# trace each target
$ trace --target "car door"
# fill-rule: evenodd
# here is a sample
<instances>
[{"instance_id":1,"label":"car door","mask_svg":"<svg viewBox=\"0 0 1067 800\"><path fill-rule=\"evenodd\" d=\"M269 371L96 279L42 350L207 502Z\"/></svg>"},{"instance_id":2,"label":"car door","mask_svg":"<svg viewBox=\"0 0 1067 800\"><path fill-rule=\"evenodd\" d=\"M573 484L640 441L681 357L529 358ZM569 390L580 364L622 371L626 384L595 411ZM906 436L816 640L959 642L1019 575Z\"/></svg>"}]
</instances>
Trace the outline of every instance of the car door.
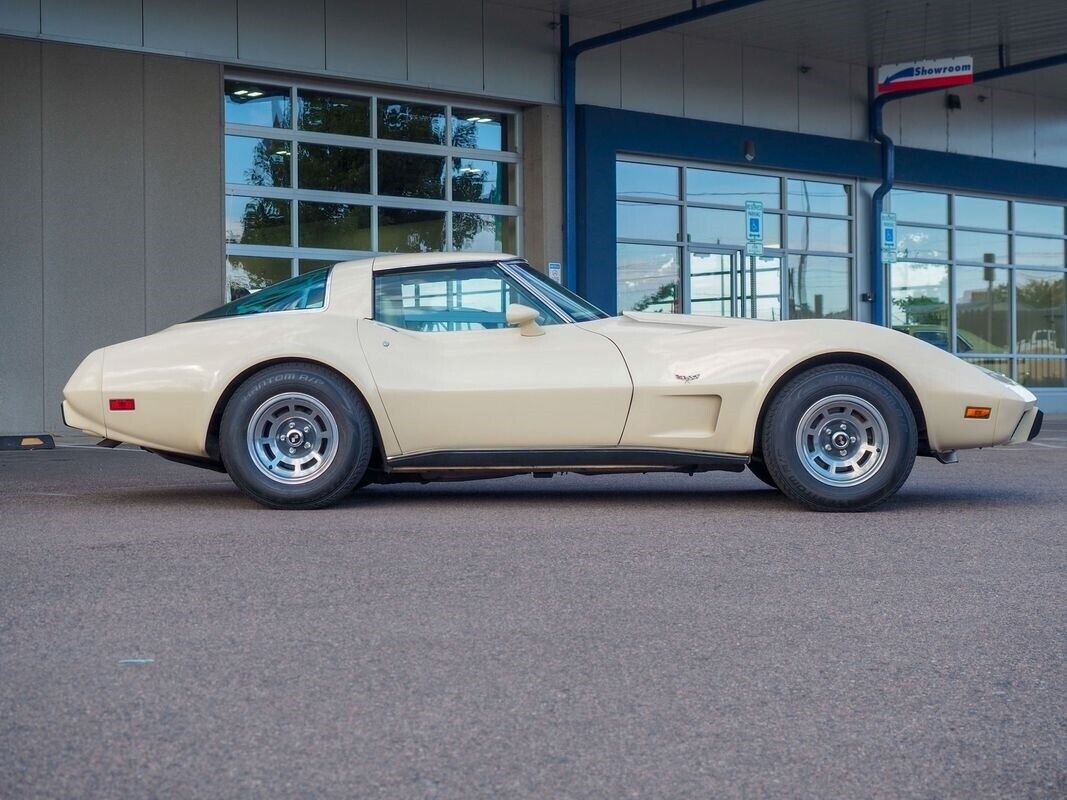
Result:
<instances>
[{"instance_id":1,"label":"car door","mask_svg":"<svg viewBox=\"0 0 1067 800\"><path fill-rule=\"evenodd\" d=\"M375 274L375 320L360 320L360 339L391 424L404 454L443 450L579 448L617 445L624 428L632 392L629 374L618 348L607 338L566 321L497 266L473 264ZM506 308L515 302L540 310L544 335L525 336L505 321Z\"/></svg>"}]
</instances>

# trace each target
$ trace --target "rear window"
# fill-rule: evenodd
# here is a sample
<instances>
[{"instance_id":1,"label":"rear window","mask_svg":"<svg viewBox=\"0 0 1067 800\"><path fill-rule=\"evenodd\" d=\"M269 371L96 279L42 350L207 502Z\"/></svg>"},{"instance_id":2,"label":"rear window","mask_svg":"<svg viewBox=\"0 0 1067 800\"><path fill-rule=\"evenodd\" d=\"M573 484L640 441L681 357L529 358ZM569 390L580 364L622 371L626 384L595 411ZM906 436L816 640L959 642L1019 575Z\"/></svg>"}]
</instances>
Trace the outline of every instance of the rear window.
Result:
<instances>
[{"instance_id":1,"label":"rear window","mask_svg":"<svg viewBox=\"0 0 1067 800\"><path fill-rule=\"evenodd\" d=\"M325 268L277 283L198 316L191 321L206 320L270 312L324 308L327 284L330 268Z\"/></svg>"}]
</instances>

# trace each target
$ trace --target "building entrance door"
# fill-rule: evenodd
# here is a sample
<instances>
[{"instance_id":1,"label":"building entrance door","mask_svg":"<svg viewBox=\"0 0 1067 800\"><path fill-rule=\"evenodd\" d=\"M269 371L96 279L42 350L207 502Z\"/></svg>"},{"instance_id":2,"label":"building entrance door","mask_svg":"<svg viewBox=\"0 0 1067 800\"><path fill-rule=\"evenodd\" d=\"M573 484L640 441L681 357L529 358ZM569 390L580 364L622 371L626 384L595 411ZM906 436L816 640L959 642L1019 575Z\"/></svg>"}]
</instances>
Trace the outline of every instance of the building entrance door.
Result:
<instances>
[{"instance_id":1,"label":"building entrance door","mask_svg":"<svg viewBox=\"0 0 1067 800\"><path fill-rule=\"evenodd\" d=\"M754 318L774 320L781 319L781 259L777 257L748 257L739 249L690 248L688 252L683 297L685 313Z\"/></svg>"}]
</instances>

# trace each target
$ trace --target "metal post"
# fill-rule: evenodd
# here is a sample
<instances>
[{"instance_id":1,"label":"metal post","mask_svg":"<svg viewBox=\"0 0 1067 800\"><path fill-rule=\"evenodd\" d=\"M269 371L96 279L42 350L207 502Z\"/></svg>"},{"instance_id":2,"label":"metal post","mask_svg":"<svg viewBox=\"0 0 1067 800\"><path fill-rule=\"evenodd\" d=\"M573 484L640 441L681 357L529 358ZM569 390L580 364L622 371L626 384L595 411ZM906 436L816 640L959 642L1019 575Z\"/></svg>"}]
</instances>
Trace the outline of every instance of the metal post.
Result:
<instances>
[{"instance_id":1,"label":"metal post","mask_svg":"<svg viewBox=\"0 0 1067 800\"><path fill-rule=\"evenodd\" d=\"M564 177L563 198L563 284L573 291L577 291L577 266L576 261L577 231L576 208L576 103L575 99L577 54L573 52L570 43L569 15L563 14L560 18L560 45L561 49L560 72L560 95L562 110L562 168Z\"/></svg>"}]
</instances>

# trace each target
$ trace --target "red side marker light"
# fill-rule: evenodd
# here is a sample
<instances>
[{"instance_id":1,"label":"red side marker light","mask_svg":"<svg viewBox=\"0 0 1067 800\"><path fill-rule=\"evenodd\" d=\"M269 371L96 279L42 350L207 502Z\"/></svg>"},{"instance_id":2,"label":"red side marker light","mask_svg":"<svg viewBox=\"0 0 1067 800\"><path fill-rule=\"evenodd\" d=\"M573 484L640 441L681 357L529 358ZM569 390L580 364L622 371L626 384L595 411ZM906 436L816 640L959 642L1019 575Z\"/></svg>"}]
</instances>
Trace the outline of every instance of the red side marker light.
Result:
<instances>
[{"instance_id":1,"label":"red side marker light","mask_svg":"<svg viewBox=\"0 0 1067 800\"><path fill-rule=\"evenodd\" d=\"M135 402L133 398L113 398L109 400L109 409L112 411L135 411Z\"/></svg>"}]
</instances>

